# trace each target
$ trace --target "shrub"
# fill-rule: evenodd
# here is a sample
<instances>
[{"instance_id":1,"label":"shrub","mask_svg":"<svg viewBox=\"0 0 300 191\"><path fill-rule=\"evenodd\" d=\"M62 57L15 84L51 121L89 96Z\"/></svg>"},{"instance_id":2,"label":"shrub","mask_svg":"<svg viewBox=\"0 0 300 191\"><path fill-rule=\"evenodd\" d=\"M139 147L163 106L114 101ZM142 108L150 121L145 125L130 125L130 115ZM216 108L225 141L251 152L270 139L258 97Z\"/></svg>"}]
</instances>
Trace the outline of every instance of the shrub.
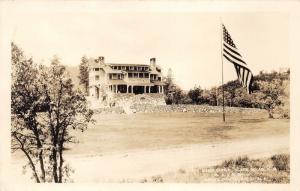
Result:
<instances>
[{"instance_id":1,"label":"shrub","mask_svg":"<svg viewBox=\"0 0 300 191\"><path fill-rule=\"evenodd\" d=\"M246 156L242 157L239 157L236 159L225 160L221 165L220 167L229 168L236 168L234 167L241 168L249 168L251 167L249 158Z\"/></svg>"},{"instance_id":2,"label":"shrub","mask_svg":"<svg viewBox=\"0 0 300 191\"><path fill-rule=\"evenodd\" d=\"M279 171L289 171L290 169L290 159L289 155L283 154L278 154L280 155L275 155L271 157L272 163L273 161L273 166Z\"/></svg>"},{"instance_id":3,"label":"shrub","mask_svg":"<svg viewBox=\"0 0 300 191\"><path fill-rule=\"evenodd\" d=\"M152 178L151 176L152 182L159 183L163 183L163 179L162 176L158 176L160 175L156 176L152 176Z\"/></svg>"}]
</instances>

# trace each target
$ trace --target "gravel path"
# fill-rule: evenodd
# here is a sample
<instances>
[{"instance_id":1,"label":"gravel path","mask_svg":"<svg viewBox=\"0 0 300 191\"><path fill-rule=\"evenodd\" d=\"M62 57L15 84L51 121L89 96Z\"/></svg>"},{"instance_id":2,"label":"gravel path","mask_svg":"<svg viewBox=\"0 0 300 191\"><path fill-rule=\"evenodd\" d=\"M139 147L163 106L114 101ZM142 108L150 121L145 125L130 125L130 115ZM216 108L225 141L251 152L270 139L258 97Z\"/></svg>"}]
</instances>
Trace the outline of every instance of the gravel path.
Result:
<instances>
[{"instance_id":1,"label":"gravel path","mask_svg":"<svg viewBox=\"0 0 300 191\"><path fill-rule=\"evenodd\" d=\"M218 143L214 144L205 144L189 145L176 148L172 148L160 150L140 151L131 151L119 153L108 153L103 155L89 156L72 155L66 156L66 160L70 162L71 166L76 170L72 177L75 182L108 182L139 181L144 178L169 172L170 171L175 171L181 168L205 167L218 164L227 159L245 155L252 157L268 157L277 153L288 152L289 146L289 141L288 134L284 136L275 136L269 137ZM22 160L14 160L12 164L12 172L15 179L21 181L28 180L28 175L21 175L21 168Z\"/></svg>"}]
</instances>

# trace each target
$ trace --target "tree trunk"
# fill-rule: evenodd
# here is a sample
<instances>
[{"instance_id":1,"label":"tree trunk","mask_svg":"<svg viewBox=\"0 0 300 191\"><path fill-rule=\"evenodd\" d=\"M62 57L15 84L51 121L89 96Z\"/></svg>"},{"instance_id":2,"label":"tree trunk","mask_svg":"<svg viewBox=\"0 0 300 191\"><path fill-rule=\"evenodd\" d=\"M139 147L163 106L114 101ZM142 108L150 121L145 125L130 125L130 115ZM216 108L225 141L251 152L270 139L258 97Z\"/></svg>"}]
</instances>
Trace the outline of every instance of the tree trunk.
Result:
<instances>
[{"instance_id":1,"label":"tree trunk","mask_svg":"<svg viewBox=\"0 0 300 191\"><path fill-rule=\"evenodd\" d=\"M14 135L14 136L16 139L20 144L21 148L20 148L24 153L29 161L29 163L33 172L33 176L35 177L37 183L41 183L40 182L35 166L29 154L24 147L23 143L22 142L17 136L18 135Z\"/></svg>"},{"instance_id":2,"label":"tree trunk","mask_svg":"<svg viewBox=\"0 0 300 191\"><path fill-rule=\"evenodd\" d=\"M274 118L273 115L273 114L271 109L268 110L269 118L272 119Z\"/></svg>"},{"instance_id":3,"label":"tree trunk","mask_svg":"<svg viewBox=\"0 0 300 191\"><path fill-rule=\"evenodd\" d=\"M57 167L57 152L55 148L52 149L53 164L53 171L52 171L55 184L56 183L58 183Z\"/></svg>"},{"instance_id":4,"label":"tree trunk","mask_svg":"<svg viewBox=\"0 0 300 191\"><path fill-rule=\"evenodd\" d=\"M28 159L30 164L33 171L33 174L35 178L37 183L41 183L40 182L36 169L34 164L31 158L28 153L27 153L25 149L22 149L22 150L25 154Z\"/></svg>"},{"instance_id":5,"label":"tree trunk","mask_svg":"<svg viewBox=\"0 0 300 191\"><path fill-rule=\"evenodd\" d=\"M45 177L45 171L43 159L43 152L42 148L39 149L41 149L39 153L40 168L41 170L41 178L42 182L46 182Z\"/></svg>"},{"instance_id":6,"label":"tree trunk","mask_svg":"<svg viewBox=\"0 0 300 191\"><path fill-rule=\"evenodd\" d=\"M59 178L58 182L61 183L62 183L63 171L62 173L63 169L62 167L64 162L63 155L63 144L61 144L59 150L59 159L60 157L59 166L59 173L58 177L59 175L58 179Z\"/></svg>"},{"instance_id":7,"label":"tree trunk","mask_svg":"<svg viewBox=\"0 0 300 191\"><path fill-rule=\"evenodd\" d=\"M85 87L86 95L89 96L89 88L87 83Z\"/></svg>"}]
</instances>

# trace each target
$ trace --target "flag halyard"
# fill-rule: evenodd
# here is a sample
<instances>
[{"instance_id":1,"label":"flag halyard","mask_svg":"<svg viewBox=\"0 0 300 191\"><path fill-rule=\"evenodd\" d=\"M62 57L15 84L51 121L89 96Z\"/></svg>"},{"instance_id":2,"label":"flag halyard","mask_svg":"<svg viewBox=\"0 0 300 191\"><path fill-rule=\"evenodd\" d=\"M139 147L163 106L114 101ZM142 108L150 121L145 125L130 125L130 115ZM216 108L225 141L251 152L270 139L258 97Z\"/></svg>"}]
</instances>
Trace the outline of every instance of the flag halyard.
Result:
<instances>
[{"instance_id":1,"label":"flag halyard","mask_svg":"<svg viewBox=\"0 0 300 191\"><path fill-rule=\"evenodd\" d=\"M222 26L223 30L223 41L222 45L223 53L223 57L234 65L237 75L239 81L242 85L242 86L246 88L248 93L252 93L252 89L253 75L250 69L247 65L245 61L243 59L236 46L226 28L223 24Z\"/></svg>"}]
</instances>

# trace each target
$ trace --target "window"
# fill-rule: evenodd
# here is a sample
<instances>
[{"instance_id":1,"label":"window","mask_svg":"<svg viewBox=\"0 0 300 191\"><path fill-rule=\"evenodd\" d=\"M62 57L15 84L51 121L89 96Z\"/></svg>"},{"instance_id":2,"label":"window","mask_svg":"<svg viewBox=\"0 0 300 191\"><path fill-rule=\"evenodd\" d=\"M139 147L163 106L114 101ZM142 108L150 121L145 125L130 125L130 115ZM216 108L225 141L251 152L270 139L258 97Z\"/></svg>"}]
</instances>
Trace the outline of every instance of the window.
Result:
<instances>
[{"instance_id":1,"label":"window","mask_svg":"<svg viewBox=\"0 0 300 191\"><path fill-rule=\"evenodd\" d=\"M99 68L95 68L95 71L99 71Z\"/></svg>"},{"instance_id":2,"label":"window","mask_svg":"<svg viewBox=\"0 0 300 191\"><path fill-rule=\"evenodd\" d=\"M158 81L161 81L161 77L158 77Z\"/></svg>"},{"instance_id":3,"label":"window","mask_svg":"<svg viewBox=\"0 0 300 191\"><path fill-rule=\"evenodd\" d=\"M128 77L131 78L133 77L132 73L128 73Z\"/></svg>"},{"instance_id":4,"label":"window","mask_svg":"<svg viewBox=\"0 0 300 191\"><path fill-rule=\"evenodd\" d=\"M95 78L95 80L99 80L99 75L96 75Z\"/></svg>"},{"instance_id":5,"label":"window","mask_svg":"<svg viewBox=\"0 0 300 191\"><path fill-rule=\"evenodd\" d=\"M149 74L147 73L145 73L145 78L149 78Z\"/></svg>"},{"instance_id":6,"label":"window","mask_svg":"<svg viewBox=\"0 0 300 191\"><path fill-rule=\"evenodd\" d=\"M138 73L134 73L134 78L137 78L138 77Z\"/></svg>"},{"instance_id":7,"label":"window","mask_svg":"<svg viewBox=\"0 0 300 191\"><path fill-rule=\"evenodd\" d=\"M143 73L139 73L139 78L143 78Z\"/></svg>"}]
</instances>

